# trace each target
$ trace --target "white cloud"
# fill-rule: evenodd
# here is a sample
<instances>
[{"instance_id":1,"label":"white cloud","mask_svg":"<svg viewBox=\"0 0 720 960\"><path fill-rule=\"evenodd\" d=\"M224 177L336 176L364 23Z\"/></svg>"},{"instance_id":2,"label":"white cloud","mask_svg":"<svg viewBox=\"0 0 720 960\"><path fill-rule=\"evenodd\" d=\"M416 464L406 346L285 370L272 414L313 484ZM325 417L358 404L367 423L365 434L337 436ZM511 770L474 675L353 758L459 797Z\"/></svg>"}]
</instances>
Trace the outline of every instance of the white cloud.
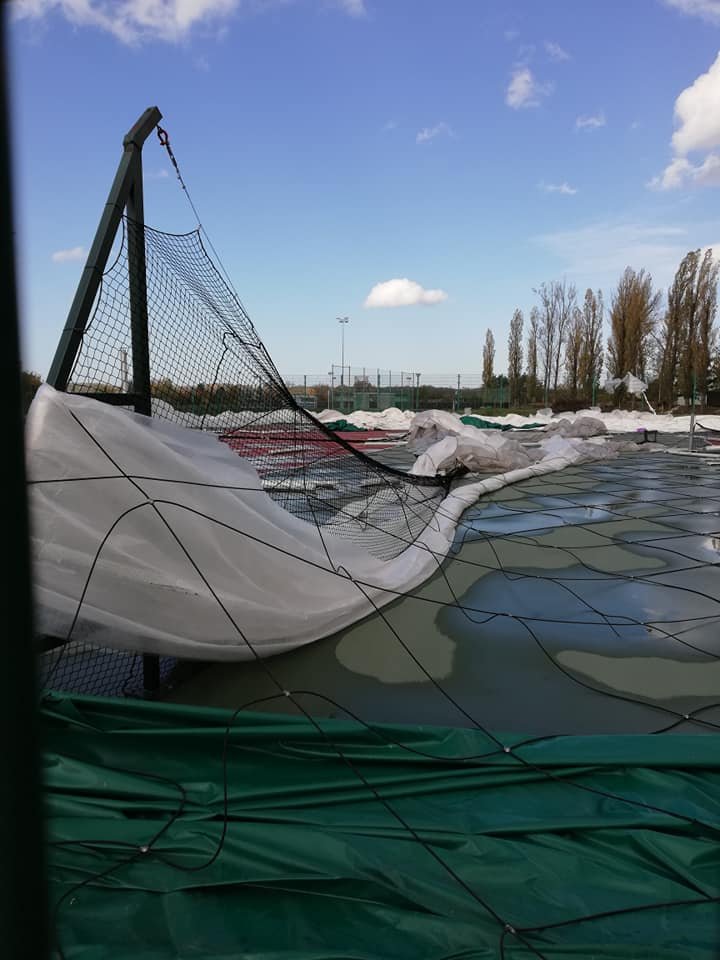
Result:
<instances>
[{"instance_id":1,"label":"white cloud","mask_svg":"<svg viewBox=\"0 0 720 960\"><path fill-rule=\"evenodd\" d=\"M626 266L649 269L657 286L666 288L671 281L680 262L688 250L711 245L718 235L718 221L695 223L689 228L683 225L671 224L653 225L639 222L620 221L592 223L580 228L550 233L534 237L532 241L558 260L557 271L581 282L606 287L614 284Z\"/></svg>"},{"instance_id":2,"label":"white cloud","mask_svg":"<svg viewBox=\"0 0 720 960\"><path fill-rule=\"evenodd\" d=\"M519 67L513 71L505 96L505 103L513 109L519 109L539 106L541 99L550 94L553 88L549 85L539 84L529 68L525 67Z\"/></svg>"},{"instance_id":3,"label":"white cloud","mask_svg":"<svg viewBox=\"0 0 720 960\"><path fill-rule=\"evenodd\" d=\"M448 294L440 289L425 289L418 283L407 278L397 278L376 284L371 290L363 305L368 308L396 307L418 305L434 305L444 301L448 298Z\"/></svg>"},{"instance_id":4,"label":"white cloud","mask_svg":"<svg viewBox=\"0 0 720 960\"><path fill-rule=\"evenodd\" d=\"M656 190L666 190L679 188L685 186L720 186L720 156L716 154L708 154L700 164L693 164L687 158L681 157L676 158L667 166L662 175L654 177L648 182L647 186Z\"/></svg>"},{"instance_id":5,"label":"white cloud","mask_svg":"<svg viewBox=\"0 0 720 960\"><path fill-rule=\"evenodd\" d=\"M363 17L367 15L367 10L365 4L365 0L335 0L335 5L352 17L359 18Z\"/></svg>"},{"instance_id":6,"label":"white cloud","mask_svg":"<svg viewBox=\"0 0 720 960\"><path fill-rule=\"evenodd\" d=\"M438 136L444 134L452 137L454 133L448 122L442 121L431 128L425 127L416 134L416 143L420 144L431 141Z\"/></svg>"},{"instance_id":7,"label":"white cloud","mask_svg":"<svg viewBox=\"0 0 720 960\"><path fill-rule=\"evenodd\" d=\"M720 158L712 150L720 146L720 53L706 73L702 74L676 98L674 113L677 126L671 141L674 156L661 175L654 177L647 185L654 189L674 189L684 186L720 185ZM707 153L703 158L695 162L688 159L688 155L693 153Z\"/></svg>"},{"instance_id":8,"label":"white cloud","mask_svg":"<svg viewBox=\"0 0 720 960\"><path fill-rule=\"evenodd\" d=\"M550 41L545 41L545 49L550 59L556 62L568 61L571 57L570 54L561 47L558 43Z\"/></svg>"},{"instance_id":9,"label":"white cloud","mask_svg":"<svg viewBox=\"0 0 720 960\"><path fill-rule=\"evenodd\" d=\"M691 16L697 16L710 22L716 23L720 23L720 0L664 0L666 6L673 8L684 14Z\"/></svg>"},{"instance_id":10,"label":"white cloud","mask_svg":"<svg viewBox=\"0 0 720 960\"><path fill-rule=\"evenodd\" d=\"M578 192L577 188L570 186L567 182L563 181L561 184L549 184L541 183L540 188L547 193L558 193L562 195L574 195Z\"/></svg>"},{"instance_id":11,"label":"white cloud","mask_svg":"<svg viewBox=\"0 0 720 960\"><path fill-rule=\"evenodd\" d=\"M391 119L386 122L383 126L383 131L391 131L397 128L398 125L396 121Z\"/></svg>"},{"instance_id":12,"label":"white cloud","mask_svg":"<svg viewBox=\"0 0 720 960\"><path fill-rule=\"evenodd\" d=\"M148 179L155 180L161 180L169 178L169 172L166 168L161 168L156 171L152 172L147 172L143 175Z\"/></svg>"},{"instance_id":13,"label":"white cloud","mask_svg":"<svg viewBox=\"0 0 720 960\"><path fill-rule=\"evenodd\" d=\"M193 28L232 15L238 7L240 0L16 0L13 8L14 18L38 20L53 12L59 13L75 26L97 28L113 34L120 41L129 44L134 44L151 39L173 42L178 42L186 38Z\"/></svg>"},{"instance_id":14,"label":"white cloud","mask_svg":"<svg viewBox=\"0 0 720 960\"><path fill-rule=\"evenodd\" d=\"M720 53L705 74L700 75L690 86L681 92L675 103L674 114L679 127L672 136L673 151L682 157L692 151L708 150L720 144Z\"/></svg>"},{"instance_id":15,"label":"white cloud","mask_svg":"<svg viewBox=\"0 0 720 960\"><path fill-rule=\"evenodd\" d=\"M516 39L519 35L519 31L515 29L508 29L504 31L504 38L507 42L511 42Z\"/></svg>"},{"instance_id":16,"label":"white cloud","mask_svg":"<svg viewBox=\"0 0 720 960\"><path fill-rule=\"evenodd\" d=\"M606 118L603 111L594 115L586 115L578 116L575 123L576 129L582 129L591 130L603 127L606 125Z\"/></svg>"},{"instance_id":17,"label":"white cloud","mask_svg":"<svg viewBox=\"0 0 720 960\"><path fill-rule=\"evenodd\" d=\"M52 252L51 258L53 262L59 263L79 261L84 259L87 254L86 250L81 246Z\"/></svg>"}]
</instances>

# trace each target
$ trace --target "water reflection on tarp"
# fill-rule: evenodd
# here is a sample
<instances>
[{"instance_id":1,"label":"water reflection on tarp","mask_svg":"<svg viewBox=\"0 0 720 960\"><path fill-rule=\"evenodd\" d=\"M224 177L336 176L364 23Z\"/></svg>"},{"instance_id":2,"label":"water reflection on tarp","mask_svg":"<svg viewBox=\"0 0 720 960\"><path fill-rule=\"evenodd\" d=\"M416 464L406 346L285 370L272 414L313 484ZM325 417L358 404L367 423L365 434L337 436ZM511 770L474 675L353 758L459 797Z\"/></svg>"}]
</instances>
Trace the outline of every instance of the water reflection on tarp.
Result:
<instances>
[{"instance_id":1,"label":"water reflection on tarp","mask_svg":"<svg viewBox=\"0 0 720 960\"><path fill-rule=\"evenodd\" d=\"M718 552L720 541L720 473L716 465L659 455L652 460L627 457L611 465L578 467L497 491L467 512L459 528L453 553L440 572L415 592L340 634L267 662L286 689L313 691L321 696L304 695L306 707L319 716L343 716L343 707L365 720L474 726L531 734L558 733L649 732L674 722L667 709L720 724L720 607ZM176 700L231 706L277 692L261 664L213 666L174 691ZM681 723L677 730L703 733L713 728ZM268 710L294 709L290 703L274 700Z\"/></svg>"}]
</instances>

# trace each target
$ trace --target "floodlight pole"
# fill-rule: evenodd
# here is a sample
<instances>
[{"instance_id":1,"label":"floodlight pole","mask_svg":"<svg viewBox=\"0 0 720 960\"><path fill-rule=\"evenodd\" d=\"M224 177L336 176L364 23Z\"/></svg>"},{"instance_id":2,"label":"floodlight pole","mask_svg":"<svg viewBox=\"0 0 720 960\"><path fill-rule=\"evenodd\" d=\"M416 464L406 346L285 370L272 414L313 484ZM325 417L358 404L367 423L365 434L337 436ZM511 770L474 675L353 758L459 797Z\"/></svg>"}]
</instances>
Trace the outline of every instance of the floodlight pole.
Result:
<instances>
[{"instance_id":1,"label":"floodlight pole","mask_svg":"<svg viewBox=\"0 0 720 960\"><path fill-rule=\"evenodd\" d=\"M341 326L341 387L344 387L344 349L345 329L345 325L349 323L349 317L345 316L336 318Z\"/></svg>"}]
</instances>

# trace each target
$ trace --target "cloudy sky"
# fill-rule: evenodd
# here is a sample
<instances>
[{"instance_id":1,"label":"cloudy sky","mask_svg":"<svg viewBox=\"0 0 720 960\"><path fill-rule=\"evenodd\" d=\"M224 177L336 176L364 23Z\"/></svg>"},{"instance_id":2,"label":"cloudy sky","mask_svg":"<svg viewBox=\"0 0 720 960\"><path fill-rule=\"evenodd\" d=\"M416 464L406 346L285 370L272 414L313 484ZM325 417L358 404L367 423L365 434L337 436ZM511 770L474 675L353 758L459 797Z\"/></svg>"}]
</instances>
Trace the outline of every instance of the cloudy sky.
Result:
<instances>
[{"instance_id":1,"label":"cloudy sky","mask_svg":"<svg viewBox=\"0 0 720 960\"><path fill-rule=\"evenodd\" d=\"M450 373L479 372L485 328L494 329L502 368L509 321L516 306L527 312L539 282L563 278L609 291L625 266L646 267L664 289L685 251L720 243L720 0L303 0L15 0L9 5L17 220L26 367L46 373L115 169L123 135L147 105L158 105L201 219L282 373L325 373L340 356L339 315L349 316L345 360L361 366ZM163 152L153 138L145 147L146 221L162 229L181 232L197 225Z\"/></svg>"}]
</instances>

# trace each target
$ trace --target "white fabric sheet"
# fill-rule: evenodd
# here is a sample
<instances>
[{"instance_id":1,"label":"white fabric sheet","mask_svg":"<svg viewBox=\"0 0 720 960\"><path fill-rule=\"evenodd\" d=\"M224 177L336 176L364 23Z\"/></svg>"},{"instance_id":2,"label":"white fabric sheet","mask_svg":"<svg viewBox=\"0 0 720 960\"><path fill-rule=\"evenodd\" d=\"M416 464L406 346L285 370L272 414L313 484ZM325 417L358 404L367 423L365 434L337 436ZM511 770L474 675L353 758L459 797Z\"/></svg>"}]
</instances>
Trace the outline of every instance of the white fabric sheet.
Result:
<instances>
[{"instance_id":1,"label":"white fabric sheet","mask_svg":"<svg viewBox=\"0 0 720 960\"><path fill-rule=\"evenodd\" d=\"M208 433L187 429L43 386L34 400L26 423L39 632L62 638L80 639L105 646L181 657L217 660L244 660L280 653L340 630L422 583L446 555L462 512L483 494L530 476L551 472L587 456L607 457L611 452L586 441L548 438L543 461L458 485L447 495L423 535L393 560L381 561L364 549L360 541L343 538L289 514L266 494L253 467ZM427 489L417 488L418 501L426 498Z\"/></svg>"}]
</instances>

